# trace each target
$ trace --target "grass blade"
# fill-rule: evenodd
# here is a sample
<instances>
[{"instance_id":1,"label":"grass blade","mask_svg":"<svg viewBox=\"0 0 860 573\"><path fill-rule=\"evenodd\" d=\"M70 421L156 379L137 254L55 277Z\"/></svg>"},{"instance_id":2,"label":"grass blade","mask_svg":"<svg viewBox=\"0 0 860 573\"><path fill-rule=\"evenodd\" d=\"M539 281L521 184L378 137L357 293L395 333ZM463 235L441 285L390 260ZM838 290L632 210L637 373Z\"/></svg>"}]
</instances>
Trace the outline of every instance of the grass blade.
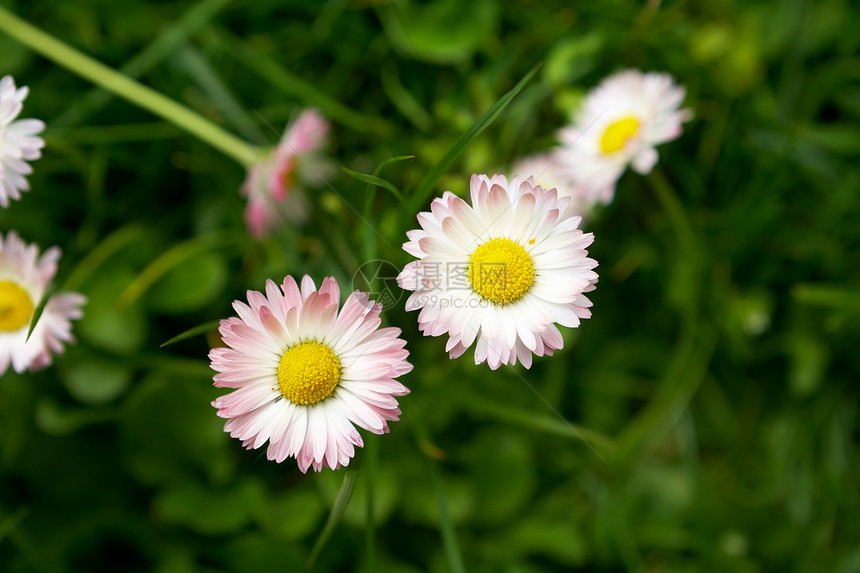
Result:
<instances>
[{"instance_id":1,"label":"grass blade","mask_svg":"<svg viewBox=\"0 0 860 573\"><path fill-rule=\"evenodd\" d=\"M160 345L160 349L184 340L191 338L215 329L220 325L220 320L215 320L197 325L173 337Z\"/></svg>"},{"instance_id":2,"label":"grass blade","mask_svg":"<svg viewBox=\"0 0 860 573\"><path fill-rule=\"evenodd\" d=\"M362 245L364 259L369 261L377 259L376 248L376 238L370 227L365 224L363 238L363 247ZM367 185L364 198L363 215L365 220L371 220L372 216L372 210L376 195L376 188L372 185ZM414 159L414 155L399 156L391 157L384 161L374 170L373 175L378 176L385 167L392 163Z\"/></svg>"},{"instance_id":3,"label":"grass blade","mask_svg":"<svg viewBox=\"0 0 860 573\"><path fill-rule=\"evenodd\" d=\"M312 567L325 545L340 522L353 495L357 481L360 467L356 466L346 470L342 484L327 520L306 562L306 568L310 569Z\"/></svg>"},{"instance_id":4,"label":"grass blade","mask_svg":"<svg viewBox=\"0 0 860 573\"><path fill-rule=\"evenodd\" d=\"M476 414L490 417L519 425L525 428L531 429L566 438L585 441L604 450L612 450L616 446L613 439L597 431L550 416L496 402L476 392L469 391L463 394L463 407Z\"/></svg>"},{"instance_id":5,"label":"grass blade","mask_svg":"<svg viewBox=\"0 0 860 573\"><path fill-rule=\"evenodd\" d=\"M418 210L427 200L432 193L434 186L442 176L469 146L502 112L520 92L537 72L541 64L537 64L519 81L515 87L503 96L462 136L438 163L432 167L418 185L411 197L409 204L409 211L413 212Z\"/></svg>"},{"instance_id":6,"label":"grass blade","mask_svg":"<svg viewBox=\"0 0 860 573\"><path fill-rule=\"evenodd\" d=\"M213 38L223 45L226 53L240 61L249 69L278 89L301 100L306 105L316 107L331 119L360 132L389 133L393 130L389 123L382 118L364 115L348 107L314 86L291 73L275 60L249 47L246 43L224 31L219 31Z\"/></svg>"},{"instance_id":7,"label":"grass blade","mask_svg":"<svg viewBox=\"0 0 860 573\"><path fill-rule=\"evenodd\" d=\"M405 200L401 192L391 183L381 178L374 175L365 174L343 167L342 170L351 176L366 183L386 189L394 195L401 203Z\"/></svg>"},{"instance_id":8,"label":"grass blade","mask_svg":"<svg viewBox=\"0 0 860 573\"><path fill-rule=\"evenodd\" d=\"M260 145L266 145L268 141L255 122L232 92L221 79L207 58L191 45L187 44L178 52L178 61L203 91L220 110L224 116L237 130L243 137Z\"/></svg>"},{"instance_id":9,"label":"grass blade","mask_svg":"<svg viewBox=\"0 0 860 573\"><path fill-rule=\"evenodd\" d=\"M422 131L427 132L432 122L432 117L421 105L413 95L401 83L394 66L390 65L384 67L381 74L381 82L383 89L390 100L402 115Z\"/></svg>"},{"instance_id":10,"label":"grass blade","mask_svg":"<svg viewBox=\"0 0 860 573\"><path fill-rule=\"evenodd\" d=\"M233 0L202 0L190 8L174 25L167 29L135 56L122 66L119 71L132 78L138 78L171 55L180 44L207 24ZM74 103L56 119L50 122L52 128L83 122L92 112L102 107L112 99L113 94L101 88L95 88Z\"/></svg>"},{"instance_id":11,"label":"grass blade","mask_svg":"<svg viewBox=\"0 0 860 573\"><path fill-rule=\"evenodd\" d=\"M28 341L46 307L47 303L50 300L51 292L45 292L35 309L32 316L27 334L25 338L25 343Z\"/></svg>"},{"instance_id":12,"label":"grass blade","mask_svg":"<svg viewBox=\"0 0 860 573\"><path fill-rule=\"evenodd\" d=\"M792 296L796 302L812 306L850 310L860 310L860 289L855 286L848 286L825 284L802 283L794 285L791 291Z\"/></svg>"},{"instance_id":13,"label":"grass blade","mask_svg":"<svg viewBox=\"0 0 860 573\"><path fill-rule=\"evenodd\" d=\"M402 161L414 159L415 155L406 155L402 156L395 156L387 159L380 164L374 171L374 175L379 175L383 168L392 163Z\"/></svg>"},{"instance_id":14,"label":"grass blade","mask_svg":"<svg viewBox=\"0 0 860 573\"><path fill-rule=\"evenodd\" d=\"M428 459L427 462L432 482L435 490L438 506L441 533L449 569L453 573L465 573L465 568L460 551L459 546L451 519L447 509L447 504L442 486L441 477L435 463Z\"/></svg>"}]
</instances>

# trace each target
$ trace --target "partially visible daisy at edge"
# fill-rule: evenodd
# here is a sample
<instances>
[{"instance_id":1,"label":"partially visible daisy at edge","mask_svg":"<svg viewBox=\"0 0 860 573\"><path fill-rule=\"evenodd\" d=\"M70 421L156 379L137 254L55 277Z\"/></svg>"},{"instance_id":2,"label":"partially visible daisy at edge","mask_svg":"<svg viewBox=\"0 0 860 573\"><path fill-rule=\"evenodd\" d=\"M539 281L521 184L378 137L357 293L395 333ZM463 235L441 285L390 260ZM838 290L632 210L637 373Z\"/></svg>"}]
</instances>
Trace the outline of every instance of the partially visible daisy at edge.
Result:
<instances>
[{"instance_id":1,"label":"partially visible daisy at edge","mask_svg":"<svg viewBox=\"0 0 860 573\"><path fill-rule=\"evenodd\" d=\"M307 109L287 128L281 140L268 156L250 168L241 190L248 201L245 212L245 220L251 234L256 238L262 238L285 222L302 223L307 217L307 207L302 184L308 182L317 183L326 169L325 162L320 161L317 153L321 148L329 131L329 124L316 110Z\"/></svg>"},{"instance_id":2,"label":"partially visible daisy at edge","mask_svg":"<svg viewBox=\"0 0 860 573\"><path fill-rule=\"evenodd\" d=\"M409 240L402 248L420 260L408 263L398 277L400 288L413 291L406 303L406 310L419 310L419 329L427 336L449 335L446 350L452 359L458 357L475 343L475 364L487 362L491 369L519 361L528 369L534 356L552 355L554 350L563 348L563 339L556 325L578 327L581 319L590 317L592 304L584 294L594 289L598 276L593 270L598 263L586 255L594 236L578 229L582 217L569 214L570 197L558 197L556 190L535 186L532 177L522 181L516 176L509 181L502 175L472 175L470 183L471 205L448 190L431 203L431 210L417 215L421 228L407 232Z\"/></svg>"},{"instance_id":3,"label":"partially visible daisy at edge","mask_svg":"<svg viewBox=\"0 0 860 573\"><path fill-rule=\"evenodd\" d=\"M621 71L605 79L587 95L573 126L562 129L559 134L560 148L564 150L559 159L559 170L577 186L586 189L585 193L602 203L610 203L613 197L616 183L628 165L641 174L649 174L659 158L655 146L675 139L682 134L682 123L693 117L690 110L680 108L686 93L685 88L676 83L668 73L645 73L633 69Z\"/></svg>"},{"instance_id":4,"label":"partially visible daisy at edge","mask_svg":"<svg viewBox=\"0 0 860 573\"><path fill-rule=\"evenodd\" d=\"M28 88L24 86L16 88L14 80L9 74L0 79L0 206L7 208L12 200L19 200L22 192L31 189L25 176L32 173L32 168L27 162L41 157L41 150L44 146L44 141L36 135L44 130L45 124L37 119L16 119L22 110L24 101L28 94Z\"/></svg>"},{"instance_id":5,"label":"partially visible daisy at edge","mask_svg":"<svg viewBox=\"0 0 860 573\"><path fill-rule=\"evenodd\" d=\"M10 365L18 373L40 369L52 364L52 354L63 353L63 342L72 343L74 339L71 333L71 320L81 318L85 297L77 293L58 293L49 298L28 340L27 337L35 311L46 292L56 272L61 251L56 247L49 248L40 258L38 246L26 244L13 230L4 237L0 232L0 376L4 375Z\"/></svg>"},{"instance_id":6,"label":"partially visible daisy at edge","mask_svg":"<svg viewBox=\"0 0 860 573\"><path fill-rule=\"evenodd\" d=\"M340 311L340 290L334 277L325 278L318 291L313 280L305 275L299 287L293 277L287 275L280 288L270 279L266 284L265 294L250 289L247 293L248 304L236 300L233 306L239 316L222 320L219 330L227 348L215 348L209 353L215 386L236 389L212 402L220 417L229 418L223 429L249 449L262 447L268 440L267 457L279 463L294 456L302 473L312 466L318 472L324 466L335 469L348 465L356 446L363 447L363 439L353 424L377 434L389 432L388 422L398 420L401 412L396 397L408 394L409 390L395 379L413 370L399 328L379 328L381 306L359 290L350 294Z\"/></svg>"}]
</instances>

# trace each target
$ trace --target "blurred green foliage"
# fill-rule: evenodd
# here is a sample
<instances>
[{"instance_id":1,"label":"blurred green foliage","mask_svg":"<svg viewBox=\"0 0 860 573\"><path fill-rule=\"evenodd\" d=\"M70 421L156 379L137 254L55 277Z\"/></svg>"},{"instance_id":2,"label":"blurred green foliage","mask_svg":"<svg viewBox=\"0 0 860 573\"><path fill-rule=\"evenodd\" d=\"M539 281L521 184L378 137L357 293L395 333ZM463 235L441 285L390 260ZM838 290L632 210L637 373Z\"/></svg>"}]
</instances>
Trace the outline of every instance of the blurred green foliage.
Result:
<instances>
[{"instance_id":1,"label":"blurred green foliage","mask_svg":"<svg viewBox=\"0 0 860 573\"><path fill-rule=\"evenodd\" d=\"M526 370L475 368L469 356L448 362L441 339L423 339L401 305L386 312L386 322L403 327L416 369L403 380L413 390L389 436L365 436L368 446L353 463L363 463L354 498L313 569L323 571L448 571L453 538L467 570L517 573L580 570L697 571L860 571L859 419L860 267L860 36L850 32L860 10L847 0L525 2L212 1L13 0L4 4L25 19L258 144L272 144L301 107L315 105L334 121L331 158L354 172L370 173L390 156L415 155L414 161L391 163L379 174L407 193L474 122L539 61L544 66L509 108L470 146L433 192L466 190L469 173L503 171L515 158L548 148L587 90L611 72L628 67L671 72L688 90L687 104L697 116L680 139L660 148L661 164L651 176L624 175L614 202L587 222L600 272L593 319L565 335L566 349ZM311 193L312 220L258 244L248 240L242 221L241 167L147 113L105 94L0 35L0 72L31 88L23 116L45 119L47 146L30 179L33 191L0 214L0 230L16 229L27 241L63 247L58 284L85 292L90 301L75 331L80 341L48 371L0 379L0 571L282 572L302 569L337 494L343 471L303 476L291 460L278 466L229 438L209 403L215 396L202 336L159 350L159 344L190 327L231 314L230 301L287 274L334 275L346 285L362 262L379 258L401 265L410 259L399 247L415 219L390 195L337 170L329 184ZM440 521L439 492L451 522Z\"/></svg>"}]
</instances>

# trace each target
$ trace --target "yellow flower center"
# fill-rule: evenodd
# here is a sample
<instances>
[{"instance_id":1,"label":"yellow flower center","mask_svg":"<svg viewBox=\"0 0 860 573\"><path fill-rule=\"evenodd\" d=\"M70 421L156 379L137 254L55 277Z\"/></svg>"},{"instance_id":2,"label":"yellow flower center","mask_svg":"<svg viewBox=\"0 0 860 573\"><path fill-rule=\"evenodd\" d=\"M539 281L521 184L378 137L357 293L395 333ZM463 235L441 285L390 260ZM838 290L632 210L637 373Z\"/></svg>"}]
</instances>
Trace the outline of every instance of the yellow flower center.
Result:
<instances>
[{"instance_id":1,"label":"yellow flower center","mask_svg":"<svg viewBox=\"0 0 860 573\"><path fill-rule=\"evenodd\" d=\"M622 149L630 138L636 136L640 128L640 124L639 120L633 117L626 117L614 122L607 127L601 139L600 144L602 151L607 154L616 152Z\"/></svg>"},{"instance_id":2,"label":"yellow flower center","mask_svg":"<svg viewBox=\"0 0 860 573\"><path fill-rule=\"evenodd\" d=\"M29 324L34 312L34 305L27 291L16 283L3 279L0 283L0 332L11 332L16 331Z\"/></svg>"},{"instance_id":3,"label":"yellow flower center","mask_svg":"<svg viewBox=\"0 0 860 573\"><path fill-rule=\"evenodd\" d=\"M533 260L521 245L507 238L495 238L478 247L469 258L469 280L475 292L496 304L504 305L515 301L525 294L533 284L535 275Z\"/></svg>"},{"instance_id":4,"label":"yellow flower center","mask_svg":"<svg viewBox=\"0 0 860 573\"><path fill-rule=\"evenodd\" d=\"M296 404L307 405L314 404L330 396L336 387L340 377L341 368L339 360L330 347L314 341L310 341L299 344L288 349L283 355L278 368L278 378L280 390L284 397Z\"/></svg>"}]
</instances>

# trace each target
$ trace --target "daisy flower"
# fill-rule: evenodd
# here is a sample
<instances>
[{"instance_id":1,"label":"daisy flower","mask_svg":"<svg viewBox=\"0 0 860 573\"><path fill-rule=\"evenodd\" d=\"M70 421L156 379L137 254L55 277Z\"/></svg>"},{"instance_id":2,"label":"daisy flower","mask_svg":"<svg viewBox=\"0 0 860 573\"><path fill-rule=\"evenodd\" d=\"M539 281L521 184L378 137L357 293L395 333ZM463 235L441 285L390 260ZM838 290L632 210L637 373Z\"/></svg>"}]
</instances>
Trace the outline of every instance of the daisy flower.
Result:
<instances>
[{"instance_id":1,"label":"daisy flower","mask_svg":"<svg viewBox=\"0 0 860 573\"><path fill-rule=\"evenodd\" d=\"M628 165L641 174L649 173L658 160L656 145L673 140L681 135L683 122L690 118L690 110L679 109L685 95L685 88L676 84L668 73L644 73L637 70L625 70L609 77L588 94L573 126L560 131L560 141L564 151L560 159L560 168L577 185L586 188L589 195L599 202L608 203L613 199L615 185Z\"/></svg>"},{"instance_id":2,"label":"daisy flower","mask_svg":"<svg viewBox=\"0 0 860 573\"><path fill-rule=\"evenodd\" d=\"M334 469L347 465L354 454L354 446L363 447L362 437L353 424L377 434L388 433L388 421L397 421L401 412L395 397L407 394L410 390L394 379L412 370L399 328L379 328L381 306L359 291L352 292L339 312L340 293L336 279L326 277L318 291L311 277L304 276L300 289L293 277L287 276L280 288L271 280L267 281L265 292L247 291L248 304L238 301L233 304L238 316L221 321L220 332L228 348L215 348L209 353L215 386L237 389L213 401L220 417L228 418L224 429L249 449L260 447L268 441L267 458L279 462L294 456L302 473L312 466L317 472L324 466Z\"/></svg>"},{"instance_id":3,"label":"daisy flower","mask_svg":"<svg viewBox=\"0 0 860 573\"><path fill-rule=\"evenodd\" d=\"M471 179L471 205L449 191L432 202L430 212L422 212L417 216L421 229L407 232L409 240L402 248L420 260L409 263L397 278L401 288L413 291L406 304L406 310L421 309L418 318L420 330L426 335L437 336L448 333L446 349L452 359L460 356L475 342L475 364L487 362L492 369L519 361L527 368L531 366L533 355L550 355L564 344L556 324L577 328L581 319L590 317L591 302L582 294L593 289L598 277L593 270L598 263L587 257L587 249L594 237L577 229L582 217L568 214L570 197L559 197L555 189L547 190L534 184L533 177L522 181L516 176L509 182L503 175L473 175Z\"/></svg>"},{"instance_id":4,"label":"daisy flower","mask_svg":"<svg viewBox=\"0 0 860 573\"><path fill-rule=\"evenodd\" d=\"M85 297L77 293L59 293L49 298L28 340L27 337L35 310L45 294L56 271L60 250L56 247L49 248L40 258L37 246L24 243L12 230L4 237L0 233L0 376L6 372L10 364L17 373L41 369L51 364L53 353L63 353L63 342L74 342L71 332L71 320L82 317L81 307L86 301Z\"/></svg>"},{"instance_id":5,"label":"daisy flower","mask_svg":"<svg viewBox=\"0 0 860 573\"><path fill-rule=\"evenodd\" d=\"M296 222L304 221L307 216L306 202L299 185L301 168L307 168L309 177L302 175L303 180L314 179L324 167L313 155L321 148L329 129L329 124L317 111L310 109L302 112L293 125L288 127L281 141L272 151L270 155L251 167L242 188L242 193L248 200L245 215L246 224L254 237L261 238L276 228L285 220Z\"/></svg>"},{"instance_id":6,"label":"daisy flower","mask_svg":"<svg viewBox=\"0 0 860 573\"><path fill-rule=\"evenodd\" d=\"M6 75L0 81L0 207L8 207L10 200L18 200L21 196L20 191L29 191L29 184L25 177L32 172L32 168L26 161L41 158L41 150L44 146L44 141L37 135L46 127L42 121L34 119L15 120L23 108L23 102L29 92L27 87L16 88L13 77Z\"/></svg>"}]
</instances>

